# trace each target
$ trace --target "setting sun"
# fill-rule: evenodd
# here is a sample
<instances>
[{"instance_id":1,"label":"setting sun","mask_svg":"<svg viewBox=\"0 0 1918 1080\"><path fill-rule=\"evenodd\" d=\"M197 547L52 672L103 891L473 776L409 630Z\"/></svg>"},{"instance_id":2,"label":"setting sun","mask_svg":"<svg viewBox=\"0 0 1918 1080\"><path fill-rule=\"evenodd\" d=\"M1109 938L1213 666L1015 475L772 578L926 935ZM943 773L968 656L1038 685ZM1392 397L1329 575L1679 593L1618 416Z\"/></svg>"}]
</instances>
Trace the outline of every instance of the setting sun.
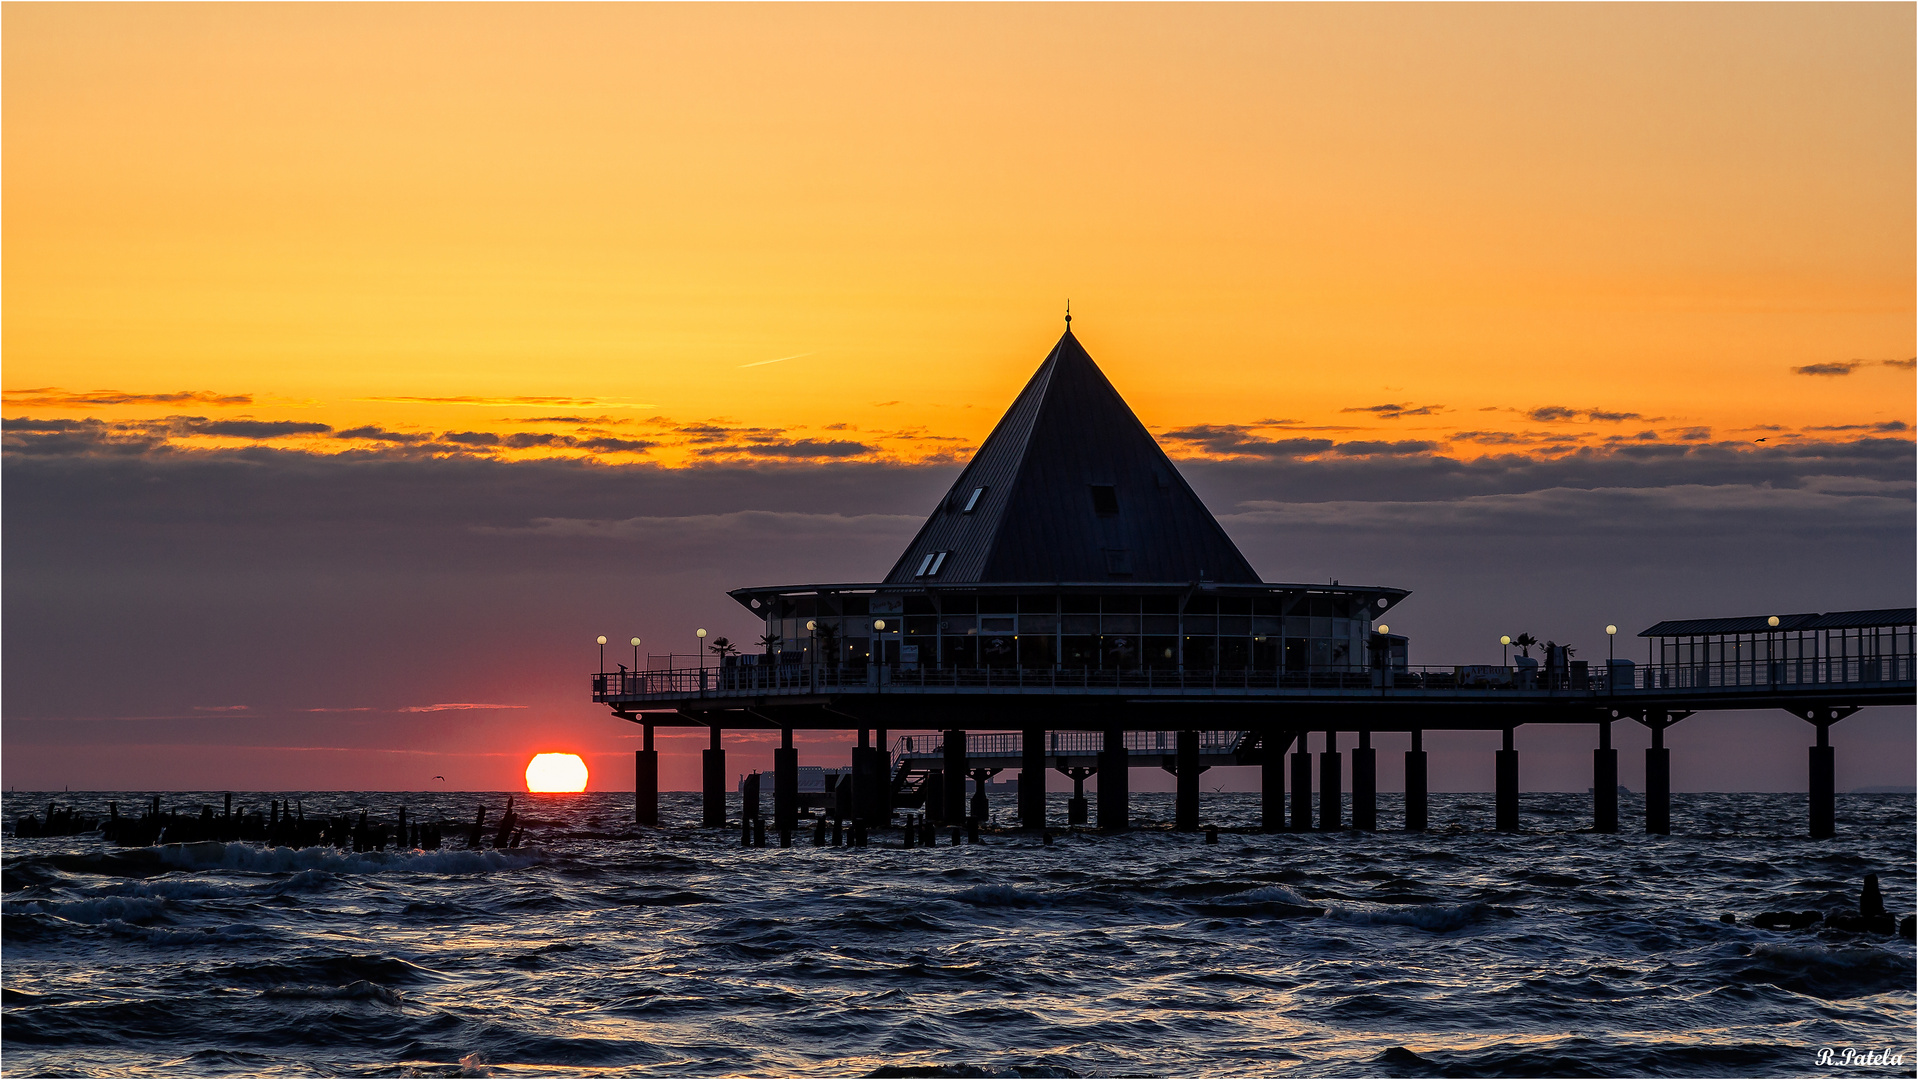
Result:
<instances>
[{"instance_id":1,"label":"setting sun","mask_svg":"<svg viewBox=\"0 0 1918 1080\"><path fill-rule=\"evenodd\" d=\"M579 755L564 753L540 753L532 758L524 772L528 792L580 792L585 789L588 778L587 768Z\"/></svg>"}]
</instances>

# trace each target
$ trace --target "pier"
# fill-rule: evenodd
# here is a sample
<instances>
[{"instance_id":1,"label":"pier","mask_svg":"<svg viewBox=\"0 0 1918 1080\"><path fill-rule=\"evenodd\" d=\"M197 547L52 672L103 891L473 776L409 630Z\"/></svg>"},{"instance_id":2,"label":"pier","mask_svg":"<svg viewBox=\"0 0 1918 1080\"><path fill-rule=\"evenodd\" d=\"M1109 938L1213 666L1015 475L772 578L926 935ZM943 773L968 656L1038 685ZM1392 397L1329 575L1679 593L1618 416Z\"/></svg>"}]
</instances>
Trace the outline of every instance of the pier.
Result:
<instances>
[{"instance_id":1,"label":"pier","mask_svg":"<svg viewBox=\"0 0 1918 1080\"><path fill-rule=\"evenodd\" d=\"M1260 767L1264 831L1377 828L1375 733L1407 732L1405 827L1424 829L1429 779L1421 735L1430 730L1495 730L1495 825L1519 829L1520 729L1532 725L1589 725L1594 735L1592 828L1618 831L1616 722L1647 727L1645 831L1670 832L1670 726L1707 710L1783 709L1810 725L1808 835L1835 833L1835 725L1863 708L1915 702L1912 607L1662 621L1639 632L1644 660L1617 657L1616 626L1606 628L1608 658L1594 662L1557 643L1517 642L1522 654L1499 665L1412 666L1409 641L1383 621L1411 593L1386 586L1265 582L1245 559L1068 329L888 574L878 581L741 588L728 594L764 623L763 654L649 658L647 669L595 673L591 697L646 732L636 759L636 821L657 824L656 727L697 726L711 733L704 764L706 824L725 825L723 731L780 729L773 776L773 824L785 844L798 824L796 729L857 732L846 797L860 827L884 828L898 809L918 810L930 822L974 826L985 814L984 784L999 771L1059 772L1075 781L1067 825L1089 823L1083 782L1096 774L1099 828L1126 829L1129 769L1160 768L1176 776L1175 829L1199 830L1199 775L1215 763ZM1021 784L1018 815L1024 828L1045 829L1043 786ZM1346 753L1351 754L1352 816L1341 819ZM941 731L887 747L887 731ZM1314 821L1311 784L1315 742L1321 797ZM981 791L967 807L964 778Z\"/></svg>"}]
</instances>

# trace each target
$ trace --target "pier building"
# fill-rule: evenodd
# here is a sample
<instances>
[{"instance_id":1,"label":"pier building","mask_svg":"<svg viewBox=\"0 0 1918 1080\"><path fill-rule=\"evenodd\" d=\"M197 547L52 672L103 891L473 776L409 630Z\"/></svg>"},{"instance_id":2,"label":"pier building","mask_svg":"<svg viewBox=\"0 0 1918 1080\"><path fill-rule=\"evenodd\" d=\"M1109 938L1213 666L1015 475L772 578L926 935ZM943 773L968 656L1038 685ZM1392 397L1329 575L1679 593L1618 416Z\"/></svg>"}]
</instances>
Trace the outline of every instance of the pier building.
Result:
<instances>
[{"instance_id":1,"label":"pier building","mask_svg":"<svg viewBox=\"0 0 1918 1080\"><path fill-rule=\"evenodd\" d=\"M711 732L703 766L706 822L725 825L724 729L781 729L773 776L773 825L788 842L801 810L794 729L856 730L849 793L859 821L881 827L902 807L954 824L983 815L985 784L1008 767L1035 778L1053 769L1075 780L1068 824L1088 822L1083 782L1096 773L1099 827L1125 829L1130 768L1161 767L1177 777L1175 828L1199 828L1199 774L1216 762L1260 766L1266 830L1343 828L1341 733L1351 733L1352 828L1376 827L1376 731L1406 732L1406 827L1424 828L1427 778L1421 733L1433 729L1502 731L1495 759L1497 828L1518 828L1518 729L1532 723L1594 726L1593 827L1618 829L1616 720L1647 726L1645 830L1669 832L1669 726L1705 709L1784 708L1811 725L1809 833L1829 837L1835 822L1831 726L1862 707L1913 702L1913 608L1662 622L1645 630L1646 660L1609 659L1599 668L1554 651L1540 664L1430 668L1408 664L1409 642L1383 621L1410 593L1390 586L1264 582L1084 349L1069 326L889 572L874 581L737 588L729 594L763 622L769 648L755 656L653 658L646 670L596 673L592 698L645 729L636 760L637 820L657 823L656 726L693 725ZM1030 828L1046 825L1043 785L1019 785L1019 819ZM890 746L888 730L942 731ZM1311 777L1317 764L1320 790L1315 821Z\"/></svg>"}]
</instances>

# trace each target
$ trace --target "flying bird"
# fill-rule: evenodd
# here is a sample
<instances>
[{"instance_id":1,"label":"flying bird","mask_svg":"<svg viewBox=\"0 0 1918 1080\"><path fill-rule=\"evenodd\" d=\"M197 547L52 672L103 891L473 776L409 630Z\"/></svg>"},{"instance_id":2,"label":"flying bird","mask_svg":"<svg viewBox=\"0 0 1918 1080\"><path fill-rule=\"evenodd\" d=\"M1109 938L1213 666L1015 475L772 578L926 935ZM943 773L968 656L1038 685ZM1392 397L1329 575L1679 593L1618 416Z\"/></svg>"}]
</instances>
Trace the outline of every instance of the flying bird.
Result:
<instances>
[{"instance_id":1,"label":"flying bird","mask_svg":"<svg viewBox=\"0 0 1918 1080\"><path fill-rule=\"evenodd\" d=\"M1762 437L1755 440L1753 442L1760 443L1767 441L1768 437Z\"/></svg>"},{"instance_id":2,"label":"flying bird","mask_svg":"<svg viewBox=\"0 0 1918 1080\"><path fill-rule=\"evenodd\" d=\"M445 778L444 776L436 775L433 779L444 782Z\"/></svg>"}]
</instances>

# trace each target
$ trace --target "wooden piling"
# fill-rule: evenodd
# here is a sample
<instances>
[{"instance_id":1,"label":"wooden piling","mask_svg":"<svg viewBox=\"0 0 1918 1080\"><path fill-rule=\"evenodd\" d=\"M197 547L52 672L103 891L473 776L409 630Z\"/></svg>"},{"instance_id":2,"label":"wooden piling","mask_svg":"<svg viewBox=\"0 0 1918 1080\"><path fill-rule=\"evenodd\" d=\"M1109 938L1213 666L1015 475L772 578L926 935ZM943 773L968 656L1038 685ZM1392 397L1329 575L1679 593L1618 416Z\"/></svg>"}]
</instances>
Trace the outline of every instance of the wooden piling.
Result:
<instances>
[{"instance_id":1,"label":"wooden piling","mask_svg":"<svg viewBox=\"0 0 1918 1080\"><path fill-rule=\"evenodd\" d=\"M1835 748L1829 744L1829 725L1817 725L1817 744L1809 748L1809 835L1816 840L1835 837Z\"/></svg>"},{"instance_id":2,"label":"wooden piling","mask_svg":"<svg viewBox=\"0 0 1918 1080\"><path fill-rule=\"evenodd\" d=\"M1615 834L1618 830L1618 757L1611 738L1611 721L1607 719L1599 724L1600 745L1594 752L1593 783L1593 814L1594 832Z\"/></svg>"},{"instance_id":3,"label":"wooden piling","mask_svg":"<svg viewBox=\"0 0 1918 1080\"><path fill-rule=\"evenodd\" d=\"M1370 732L1362 729L1359 734L1360 744L1353 752L1351 768L1352 772L1352 825L1355 830L1374 831L1377 826L1376 770L1376 750L1370 744Z\"/></svg>"}]
</instances>

